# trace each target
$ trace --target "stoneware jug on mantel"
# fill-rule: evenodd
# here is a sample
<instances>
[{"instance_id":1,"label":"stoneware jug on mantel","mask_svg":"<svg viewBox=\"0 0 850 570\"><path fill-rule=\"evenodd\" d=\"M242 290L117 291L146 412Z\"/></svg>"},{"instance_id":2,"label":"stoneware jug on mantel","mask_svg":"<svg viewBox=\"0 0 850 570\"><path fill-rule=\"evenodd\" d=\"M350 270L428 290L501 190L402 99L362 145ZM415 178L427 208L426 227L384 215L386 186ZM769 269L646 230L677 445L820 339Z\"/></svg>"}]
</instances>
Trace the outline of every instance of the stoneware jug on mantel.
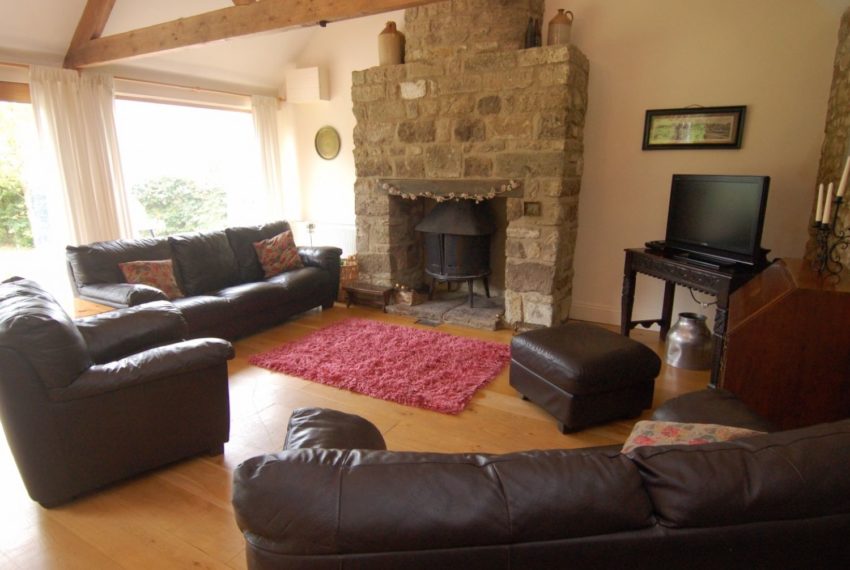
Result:
<instances>
[{"instance_id":1,"label":"stoneware jug on mantel","mask_svg":"<svg viewBox=\"0 0 850 570\"><path fill-rule=\"evenodd\" d=\"M567 44L570 42L571 30L571 25L573 21L573 12L562 9L558 9L558 13L552 18L548 25L548 41L547 45L556 45Z\"/></svg>"},{"instance_id":2,"label":"stoneware jug on mantel","mask_svg":"<svg viewBox=\"0 0 850 570\"><path fill-rule=\"evenodd\" d=\"M394 65L403 63L404 37L402 33L397 30L395 21L388 21L383 31L379 34L378 41L379 65Z\"/></svg>"}]
</instances>

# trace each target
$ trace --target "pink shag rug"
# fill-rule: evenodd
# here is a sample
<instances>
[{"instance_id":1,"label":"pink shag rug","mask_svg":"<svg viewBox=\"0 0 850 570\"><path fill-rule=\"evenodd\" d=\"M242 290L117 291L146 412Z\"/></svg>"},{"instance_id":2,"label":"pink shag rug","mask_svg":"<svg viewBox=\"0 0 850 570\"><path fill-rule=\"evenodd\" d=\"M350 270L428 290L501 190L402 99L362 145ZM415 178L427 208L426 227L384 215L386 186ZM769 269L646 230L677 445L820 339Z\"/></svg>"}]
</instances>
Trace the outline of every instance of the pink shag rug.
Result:
<instances>
[{"instance_id":1,"label":"pink shag rug","mask_svg":"<svg viewBox=\"0 0 850 570\"><path fill-rule=\"evenodd\" d=\"M491 381L510 360L510 348L506 345L454 336L449 334L386 324L363 319L347 319L267 352L251 356L249 360L252 364L320 383L403 404L455 415L463 410L477 390Z\"/></svg>"}]
</instances>

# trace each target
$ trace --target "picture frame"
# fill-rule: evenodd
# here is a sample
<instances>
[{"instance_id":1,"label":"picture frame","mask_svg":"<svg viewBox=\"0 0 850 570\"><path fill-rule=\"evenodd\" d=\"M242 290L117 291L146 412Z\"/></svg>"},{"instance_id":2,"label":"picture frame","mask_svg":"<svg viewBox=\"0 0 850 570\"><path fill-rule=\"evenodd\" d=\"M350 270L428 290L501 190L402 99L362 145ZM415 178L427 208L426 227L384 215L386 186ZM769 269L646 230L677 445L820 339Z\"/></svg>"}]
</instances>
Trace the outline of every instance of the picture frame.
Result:
<instances>
[{"instance_id":1,"label":"picture frame","mask_svg":"<svg viewBox=\"0 0 850 570\"><path fill-rule=\"evenodd\" d=\"M746 106L727 106L723 107L704 107L646 110L642 150L693 149L737 149L741 147Z\"/></svg>"},{"instance_id":2,"label":"picture frame","mask_svg":"<svg viewBox=\"0 0 850 570\"><path fill-rule=\"evenodd\" d=\"M314 142L316 151L319 156L326 160L333 160L340 152L341 143L339 134L333 126L323 126L317 131Z\"/></svg>"}]
</instances>

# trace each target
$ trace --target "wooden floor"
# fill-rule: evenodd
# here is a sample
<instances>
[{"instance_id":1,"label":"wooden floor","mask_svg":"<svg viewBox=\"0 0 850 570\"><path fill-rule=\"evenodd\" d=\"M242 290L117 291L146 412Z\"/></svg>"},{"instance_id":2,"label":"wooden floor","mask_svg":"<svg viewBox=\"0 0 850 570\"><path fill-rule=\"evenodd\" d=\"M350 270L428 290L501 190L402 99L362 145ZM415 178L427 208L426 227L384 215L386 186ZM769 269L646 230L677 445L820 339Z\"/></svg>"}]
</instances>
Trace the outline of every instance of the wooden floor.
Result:
<instances>
[{"instance_id":1,"label":"wooden floor","mask_svg":"<svg viewBox=\"0 0 850 570\"><path fill-rule=\"evenodd\" d=\"M113 486L59 508L45 510L28 498L4 439L0 445L0 570L51 568L88 569L245 568L243 539L235 524L230 503L231 470L248 457L281 449L290 410L305 406L329 407L362 415L377 424L392 450L508 452L536 448L573 448L624 442L635 420L617 422L568 436L560 434L554 420L534 405L521 400L508 383L507 368L491 384L479 391L463 414L451 416L385 402L258 368L247 363L248 357L348 317L370 318L414 327L412 318L388 315L374 309L338 306L331 311L312 311L291 322L235 343L237 356L230 364L231 436L222 456L190 459ZM686 371L664 366L656 384L655 405L682 393L706 387L709 373ZM438 331L509 344L511 331L482 331L442 324ZM663 355L663 348L654 332L635 331L632 336Z\"/></svg>"}]
</instances>

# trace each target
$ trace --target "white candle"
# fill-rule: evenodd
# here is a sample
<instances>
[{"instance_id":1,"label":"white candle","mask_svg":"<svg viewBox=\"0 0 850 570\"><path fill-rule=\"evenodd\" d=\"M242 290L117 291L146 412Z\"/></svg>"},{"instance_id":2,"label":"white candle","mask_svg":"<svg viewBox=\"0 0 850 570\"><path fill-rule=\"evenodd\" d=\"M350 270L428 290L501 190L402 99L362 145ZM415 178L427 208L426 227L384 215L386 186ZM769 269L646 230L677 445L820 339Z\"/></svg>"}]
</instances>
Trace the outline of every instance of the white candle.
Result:
<instances>
[{"instance_id":1,"label":"white candle","mask_svg":"<svg viewBox=\"0 0 850 570\"><path fill-rule=\"evenodd\" d=\"M815 223L820 223L823 218L823 212L824 206L823 202L824 196L824 187L823 183L820 183L818 189L816 210L815 219Z\"/></svg>"},{"instance_id":2,"label":"white candle","mask_svg":"<svg viewBox=\"0 0 850 570\"><path fill-rule=\"evenodd\" d=\"M848 176L850 173L850 156L848 156L846 161L836 196L840 198L844 195L848 181Z\"/></svg>"},{"instance_id":3,"label":"white candle","mask_svg":"<svg viewBox=\"0 0 850 570\"><path fill-rule=\"evenodd\" d=\"M824 209L822 222L826 225L830 225L831 215L831 208L833 197L833 184L834 183L830 182L828 187Z\"/></svg>"}]
</instances>

